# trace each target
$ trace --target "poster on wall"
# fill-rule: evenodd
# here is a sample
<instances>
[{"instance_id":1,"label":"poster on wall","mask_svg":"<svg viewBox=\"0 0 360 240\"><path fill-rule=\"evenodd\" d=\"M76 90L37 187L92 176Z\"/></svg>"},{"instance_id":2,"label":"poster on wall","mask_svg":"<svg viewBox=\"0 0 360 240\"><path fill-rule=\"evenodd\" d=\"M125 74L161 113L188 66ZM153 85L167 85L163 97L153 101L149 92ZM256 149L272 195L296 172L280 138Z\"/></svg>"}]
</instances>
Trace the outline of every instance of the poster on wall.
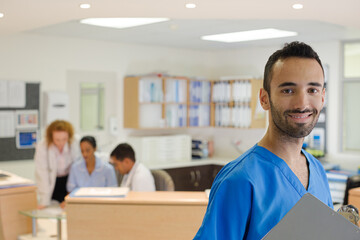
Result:
<instances>
[{"instance_id":1,"label":"poster on wall","mask_svg":"<svg viewBox=\"0 0 360 240\"><path fill-rule=\"evenodd\" d=\"M39 117L39 111L37 110L17 110L16 112L15 110L16 128L17 129L23 129L34 128L38 128L39 124L38 115Z\"/></svg>"}]
</instances>

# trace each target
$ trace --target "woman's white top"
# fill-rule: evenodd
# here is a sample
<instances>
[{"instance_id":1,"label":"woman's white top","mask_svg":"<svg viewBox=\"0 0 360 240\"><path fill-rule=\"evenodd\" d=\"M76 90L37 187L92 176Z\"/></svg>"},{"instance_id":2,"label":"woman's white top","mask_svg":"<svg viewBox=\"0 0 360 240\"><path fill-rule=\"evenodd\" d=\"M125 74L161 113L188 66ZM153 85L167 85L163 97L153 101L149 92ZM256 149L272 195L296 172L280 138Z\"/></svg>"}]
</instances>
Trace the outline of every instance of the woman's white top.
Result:
<instances>
[{"instance_id":1,"label":"woman's white top","mask_svg":"<svg viewBox=\"0 0 360 240\"><path fill-rule=\"evenodd\" d=\"M38 188L39 204L46 206L50 205L51 197L55 186L56 178L68 175L71 165L76 159L80 157L79 143L75 141L70 145L67 142L61 154L58 149L55 145L47 146L47 143L44 139L37 144L34 157L35 165L35 176Z\"/></svg>"}]
</instances>

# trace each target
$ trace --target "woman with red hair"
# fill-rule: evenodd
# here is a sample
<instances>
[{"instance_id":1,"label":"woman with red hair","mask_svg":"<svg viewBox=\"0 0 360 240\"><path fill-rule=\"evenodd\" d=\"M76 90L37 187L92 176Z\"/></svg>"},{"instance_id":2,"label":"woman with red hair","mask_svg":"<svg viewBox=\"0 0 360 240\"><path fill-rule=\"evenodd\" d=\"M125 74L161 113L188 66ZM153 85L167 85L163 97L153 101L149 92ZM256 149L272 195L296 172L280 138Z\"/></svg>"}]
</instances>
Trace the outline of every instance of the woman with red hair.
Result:
<instances>
[{"instance_id":1,"label":"woman with red hair","mask_svg":"<svg viewBox=\"0 0 360 240\"><path fill-rule=\"evenodd\" d=\"M46 134L46 138L38 143L36 149L34 158L35 162L35 175L38 188L39 200L38 208L40 209L50 205L51 200L56 200L63 206L64 197L67 195L66 186L70 168L72 163L80 156L80 153L78 143L74 142L74 131L72 126L69 122L62 120L56 120L47 127Z\"/></svg>"}]
</instances>

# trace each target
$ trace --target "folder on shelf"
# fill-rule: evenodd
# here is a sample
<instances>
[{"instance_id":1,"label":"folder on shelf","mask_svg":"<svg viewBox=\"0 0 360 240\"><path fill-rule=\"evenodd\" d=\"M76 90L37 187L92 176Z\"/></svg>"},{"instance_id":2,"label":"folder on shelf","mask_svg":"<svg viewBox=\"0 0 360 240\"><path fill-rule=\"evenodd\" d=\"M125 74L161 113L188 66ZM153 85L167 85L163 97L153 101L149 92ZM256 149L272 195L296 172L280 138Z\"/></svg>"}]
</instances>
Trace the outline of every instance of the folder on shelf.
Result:
<instances>
[{"instance_id":1,"label":"folder on shelf","mask_svg":"<svg viewBox=\"0 0 360 240\"><path fill-rule=\"evenodd\" d=\"M344 239L351 240L360 239L360 229L352 223L336 212L323 203L311 194L307 193L297 203L284 217L262 240L287 240L291 239L314 240Z\"/></svg>"}]
</instances>

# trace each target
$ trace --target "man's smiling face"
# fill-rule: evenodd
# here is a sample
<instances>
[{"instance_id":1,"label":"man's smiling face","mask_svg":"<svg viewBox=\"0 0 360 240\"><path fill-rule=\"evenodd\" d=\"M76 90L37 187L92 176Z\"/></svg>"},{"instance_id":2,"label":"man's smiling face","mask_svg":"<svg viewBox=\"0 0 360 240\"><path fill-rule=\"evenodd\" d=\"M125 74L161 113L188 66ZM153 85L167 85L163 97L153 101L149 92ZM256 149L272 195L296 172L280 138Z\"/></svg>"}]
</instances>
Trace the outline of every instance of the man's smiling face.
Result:
<instances>
[{"instance_id":1,"label":"man's smiling face","mask_svg":"<svg viewBox=\"0 0 360 240\"><path fill-rule=\"evenodd\" d=\"M277 129L284 134L294 138L301 138L307 136L312 130L317 122L319 115L324 103L325 92L324 85L324 78L321 66L316 60L312 59L293 57L277 61L273 67L272 76L270 86L271 97L269 96L270 103L271 119L270 124L274 124Z\"/></svg>"}]
</instances>

